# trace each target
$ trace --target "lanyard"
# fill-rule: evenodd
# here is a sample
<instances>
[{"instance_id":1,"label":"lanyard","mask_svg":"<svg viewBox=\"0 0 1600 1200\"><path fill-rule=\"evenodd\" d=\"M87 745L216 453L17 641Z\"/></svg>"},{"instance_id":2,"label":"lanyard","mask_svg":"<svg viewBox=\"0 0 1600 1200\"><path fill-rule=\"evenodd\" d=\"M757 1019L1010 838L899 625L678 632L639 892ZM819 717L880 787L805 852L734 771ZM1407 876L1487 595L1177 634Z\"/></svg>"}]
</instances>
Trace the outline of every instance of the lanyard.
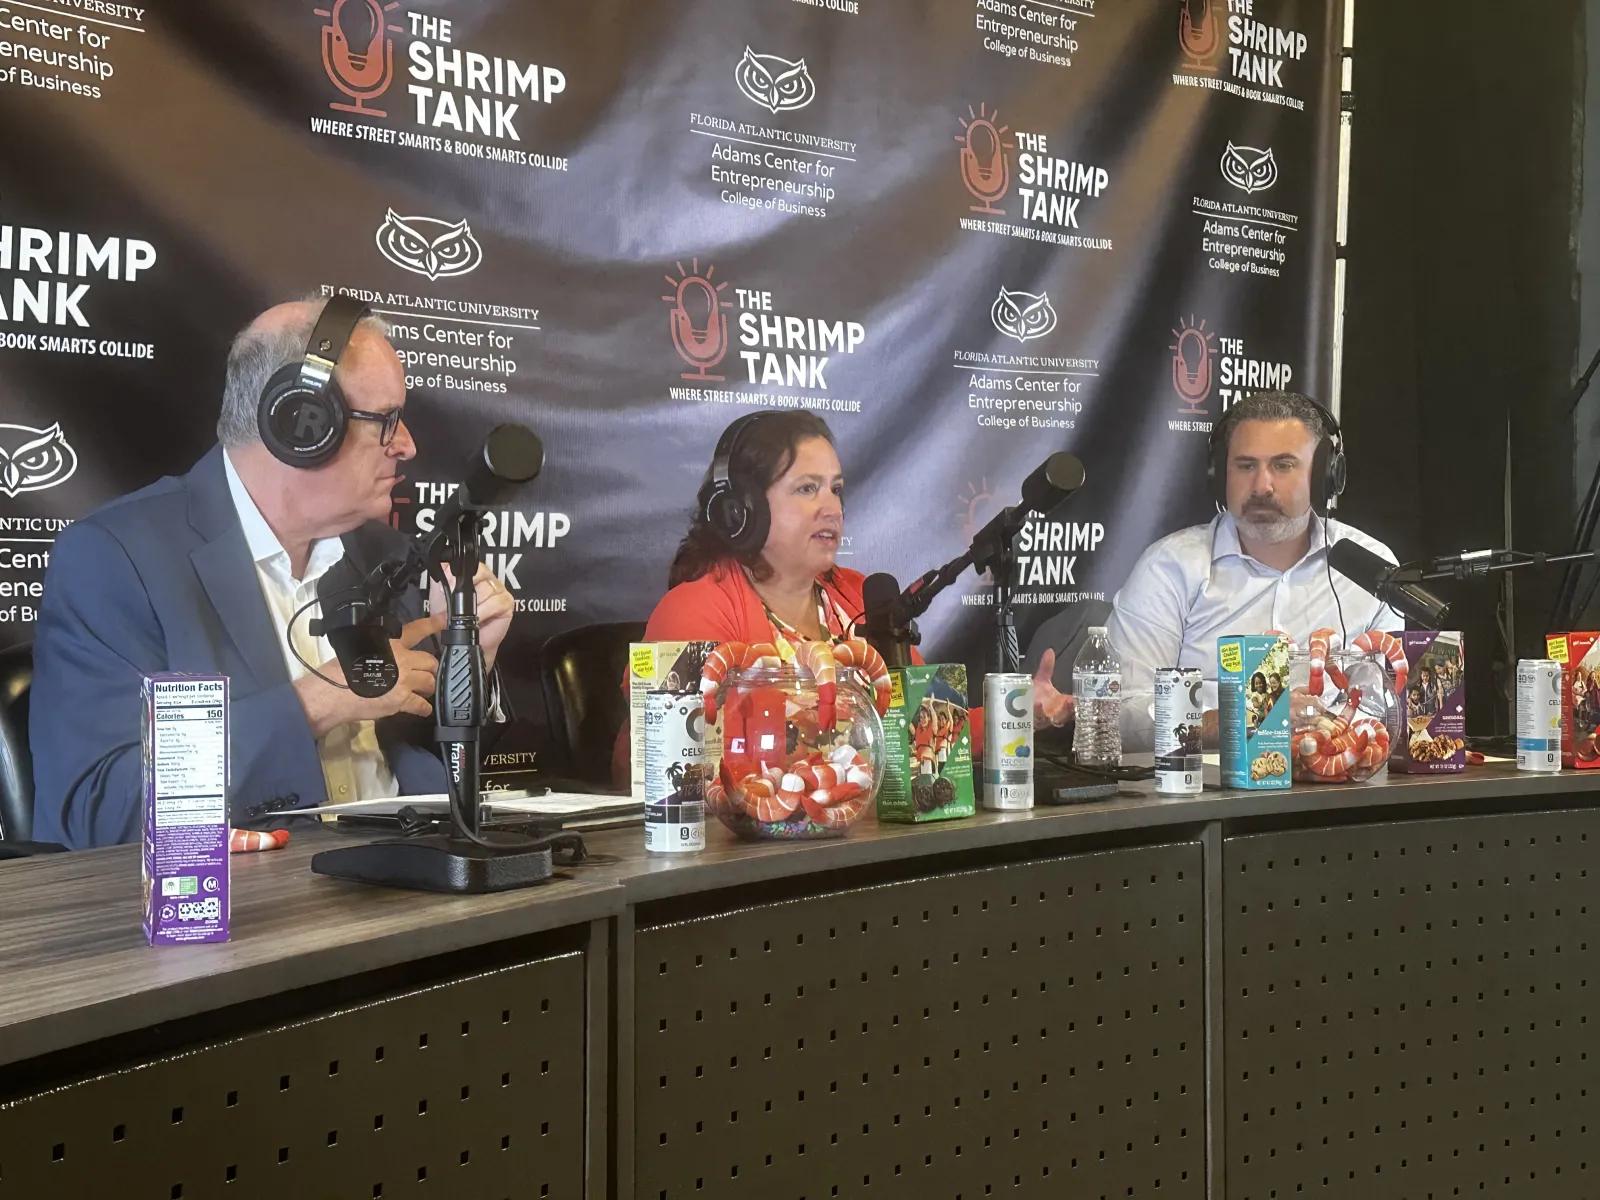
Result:
<instances>
[{"instance_id":1,"label":"lanyard","mask_svg":"<svg viewBox=\"0 0 1600 1200\"><path fill-rule=\"evenodd\" d=\"M854 633L854 625L845 619L826 590L819 585L814 585L819 627L830 642L835 642L852 637ZM790 660L794 658L796 646L809 640L791 625L780 617L762 600L763 609L774 634L774 643L783 659ZM843 631L837 634L833 632L836 625Z\"/></svg>"}]
</instances>

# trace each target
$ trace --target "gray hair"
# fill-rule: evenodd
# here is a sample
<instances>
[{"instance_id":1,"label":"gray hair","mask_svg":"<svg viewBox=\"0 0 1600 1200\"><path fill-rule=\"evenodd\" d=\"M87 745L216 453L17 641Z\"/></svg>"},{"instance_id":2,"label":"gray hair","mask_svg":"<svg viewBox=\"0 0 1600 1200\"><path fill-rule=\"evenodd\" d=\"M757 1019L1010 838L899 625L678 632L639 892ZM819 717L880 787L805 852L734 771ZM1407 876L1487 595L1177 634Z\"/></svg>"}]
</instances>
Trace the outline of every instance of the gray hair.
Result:
<instances>
[{"instance_id":1,"label":"gray hair","mask_svg":"<svg viewBox=\"0 0 1600 1200\"><path fill-rule=\"evenodd\" d=\"M1334 432L1322 407L1303 394L1285 391L1261 391L1252 394L1234 404L1226 414L1228 444L1224 444L1224 452L1230 447L1232 433L1242 422L1253 420L1269 421L1298 420L1318 439Z\"/></svg>"},{"instance_id":2,"label":"gray hair","mask_svg":"<svg viewBox=\"0 0 1600 1200\"><path fill-rule=\"evenodd\" d=\"M300 363L328 298L318 294L302 298L307 308L286 319L258 325L259 318L237 334L231 345L226 365L223 397L217 425L217 437L224 446L245 446L260 442L257 416L260 397L272 375L285 366ZM380 316L368 315L356 326L388 339L391 326Z\"/></svg>"}]
</instances>

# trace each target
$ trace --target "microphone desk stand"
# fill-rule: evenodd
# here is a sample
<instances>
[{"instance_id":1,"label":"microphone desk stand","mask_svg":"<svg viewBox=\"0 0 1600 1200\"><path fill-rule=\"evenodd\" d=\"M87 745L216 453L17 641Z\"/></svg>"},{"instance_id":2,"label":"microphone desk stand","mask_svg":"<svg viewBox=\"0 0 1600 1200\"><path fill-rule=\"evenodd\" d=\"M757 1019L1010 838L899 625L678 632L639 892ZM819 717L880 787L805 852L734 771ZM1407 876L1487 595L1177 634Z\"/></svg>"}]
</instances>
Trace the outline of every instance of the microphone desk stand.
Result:
<instances>
[{"instance_id":1,"label":"microphone desk stand","mask_svg":"<svg viewBox=\"0 0 1600 1200\"><path fill-rule=\"evenodd\" d=\"M1016 563L1015 540L1030 513L1022 507L1016 506L1006 510L993 538L980 545L975 541L970 551L973 567L978 573L988 572L995 583L994 670L1000 673L1016 673L1020 671L1020 653L1013 611Z\"/></svg>"},{"instance_id":2,"label":"microphone desk stand","mask_svg":"<svg viewBox=\"0 0 1600 1200\"><path fill-rule=\"evenodd\" d=\"M480 798L480 742L486 707L487 682L477 611L475 578L481 559L481 511L464 508L454 525L436 530L419 561L431 576L445 583L441 564L448 563L455 579L449 594L450 621L440 637L442 646L434 697L436 732L447 774L452 832L389 839L319 852L311 862L313 872L356 882L434 892L470 894L504 891L543 882L554 873L550 841L520 833L491 831L483 828Z\"/></svg>"}]
</instances>

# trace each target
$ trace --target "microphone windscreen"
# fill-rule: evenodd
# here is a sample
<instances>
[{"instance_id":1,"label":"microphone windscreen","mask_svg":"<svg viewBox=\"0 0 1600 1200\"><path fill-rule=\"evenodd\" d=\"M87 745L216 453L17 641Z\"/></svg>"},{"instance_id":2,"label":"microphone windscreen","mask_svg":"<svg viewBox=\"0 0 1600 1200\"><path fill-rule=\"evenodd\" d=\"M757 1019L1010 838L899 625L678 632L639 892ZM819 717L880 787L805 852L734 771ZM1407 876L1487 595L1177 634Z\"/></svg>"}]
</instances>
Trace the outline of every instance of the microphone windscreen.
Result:
<instances>
[{"instance_id":1,"label":"microphone windscreen","mask_svg":"<svg viewBox=\"0 0 1600 1200\"><path fill-rule=\"evenodd\" d=\"M496 505L507 500L518 486L535 478L542 471L544 456L542 442L534 432L522 425L507 422L491 430L469 468L461 488L464 492L463 507L479 508Z\"/></svg>"},{"instance_id":2,"label":"microphone windscreen","mask_svg":"<svg viewBox=\"0 0 1600 1200\"><path fill-rule=\"evenodd\" d=\"M870 622L875 615L887 615L899 596L900 590L898 583L893 575L886 573L876 573L866 577L863 583L863 602L866 619Z\"/></svg>"},{"instance_id":3,"label":"microphone windscreen","mask_svg":"<svg viewBox=\"0 0 1600 1200\"><path fill-rule=\"evenodd\" d=\"M1022 505L1027 509L1043 513L1048 512L1084 484L1086 473L1080 459L1067 452L1054 453L1024 481L1021 490Z\"/></svg>"},{"instance_id":4,"label":"microphone windscreen","mask_svg":"<svg viewBox=\"0 0 1600 1200\"><path fill-rule=\"evenodd\" d=\"M1328 561L1333 570L1337 571L1366 590L1376 595L1381 582L1387 573L1393 569L1392 565L1378 555L1350 539L1341 539L1328 548Z\"/></svg>"}]
</instances>

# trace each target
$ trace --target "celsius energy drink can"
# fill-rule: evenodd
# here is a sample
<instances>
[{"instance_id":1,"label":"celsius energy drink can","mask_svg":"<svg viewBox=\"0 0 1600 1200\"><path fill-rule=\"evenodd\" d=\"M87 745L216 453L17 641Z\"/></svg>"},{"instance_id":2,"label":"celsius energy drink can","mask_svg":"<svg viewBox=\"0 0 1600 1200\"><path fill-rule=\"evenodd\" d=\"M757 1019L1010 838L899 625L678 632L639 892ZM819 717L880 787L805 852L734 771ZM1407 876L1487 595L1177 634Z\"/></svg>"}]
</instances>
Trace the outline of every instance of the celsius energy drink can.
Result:
<instances>
[{"instance_id":1,"label":"celsius energy drink can","mask_svg":"<svg viewBox=\"0 0 1600 1200\"><path fill-rule=\"evenodd\" d=\"M992 810L1026 810L1034 807L1033 782L1034 774L1033 733L1034 683L1031 675L1016 673L998 673L985 675L983 699L984 715L983 806Z\"/></svg>"},{"instance_id":2,"label":"celsius energy drink can","mask_svg":"<svg viewBox=\"0 0 1600 1200\"><path fill-rule=\"evenodd\" d=\"M1155 791L1167 795L1200 795L1203 789L1202 729L1204 715L1202 698L1203 674L1198 668L1161 668L1155 673L1154 702Z\"/></svg>"},{"instance_id":3,"label":"celsius energy drink can","mask_svg":"<svg viewBox=\"0 0 1600 1200\"><path fill-rule=\"evenodd\" d=\"M700 694L653 691L645 696L645 846L648 851L672 853L699 851L705 846L705 828L703 786L707 769L704 742L704 702Z\"/></svg>"},{"instance_id":4,"label":"celsius energy drink can","mask_svg":"<svg viewBox=\"0 0 1600 1200\"><path fill-rule=\"evenodd\" d=\"M1518 661L1516 698L1517 754L1516 765L1519 770L1554 773L1561 769L1562 711L1562 666L1552 659Z\"/></svg>"}]
</instances>

